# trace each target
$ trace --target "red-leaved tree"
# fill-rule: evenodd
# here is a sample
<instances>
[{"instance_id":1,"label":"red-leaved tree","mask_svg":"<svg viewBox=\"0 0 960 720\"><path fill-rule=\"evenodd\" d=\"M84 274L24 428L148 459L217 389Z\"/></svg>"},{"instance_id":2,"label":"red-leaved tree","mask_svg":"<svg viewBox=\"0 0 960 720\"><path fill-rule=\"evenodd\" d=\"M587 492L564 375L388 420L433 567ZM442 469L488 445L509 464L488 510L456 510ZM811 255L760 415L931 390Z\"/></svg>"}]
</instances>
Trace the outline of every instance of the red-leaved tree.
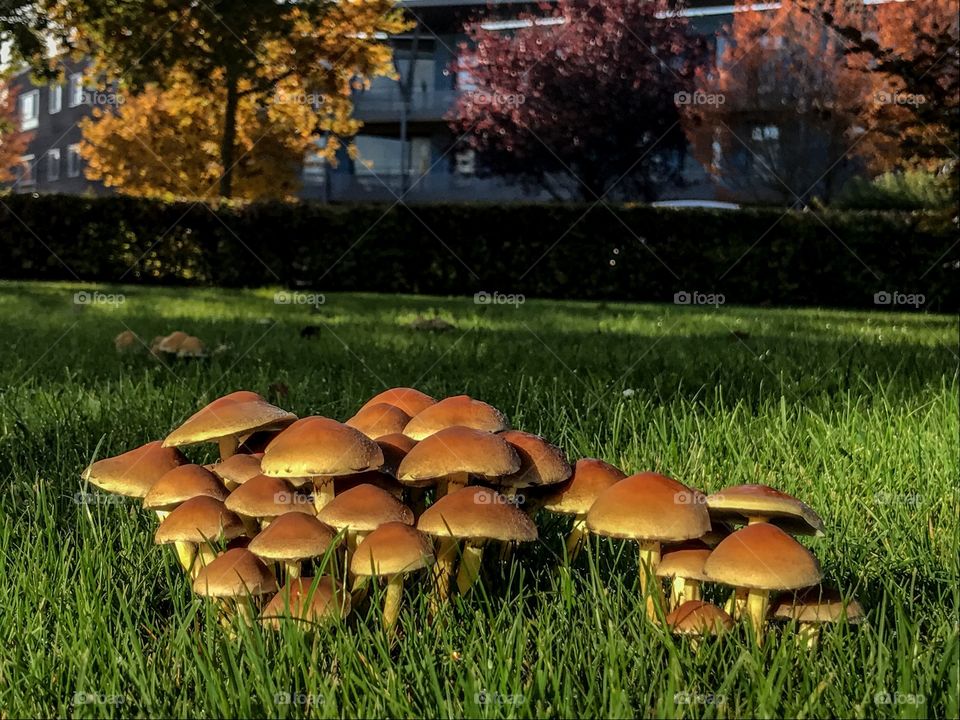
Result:
<instances>
[{"instance_id":1,"label":"red-leaved tree","mask_svg":"<svg viewBox=\"0 0 960 720\"><path fill-rule=\"evenodd\" d=\"M476 151L479 170L513 178L527 186L547 189L554 197L591 200L608 195L655 198L659 190L676 178L686 145L674 98L692 90L694 71L705 49L704 41L689 31L688 22L677 14L678 3L665 0L564 0L520 17L523 27L507 32L471 23L456 67L462 92L450 118L451 128Z\"/></svg>"}]
</instances>

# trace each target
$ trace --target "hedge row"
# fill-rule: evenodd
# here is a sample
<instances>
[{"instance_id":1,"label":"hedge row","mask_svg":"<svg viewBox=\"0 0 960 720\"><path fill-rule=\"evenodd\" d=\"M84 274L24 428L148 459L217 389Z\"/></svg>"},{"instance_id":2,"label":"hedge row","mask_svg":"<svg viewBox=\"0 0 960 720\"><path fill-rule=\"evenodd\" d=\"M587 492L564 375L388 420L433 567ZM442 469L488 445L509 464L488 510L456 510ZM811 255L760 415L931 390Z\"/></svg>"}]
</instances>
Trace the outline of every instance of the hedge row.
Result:
<instances>
[{"instance_id":1,"label":"hedge row","mask_svg":"<svg viewBox=\"0 0 960 720\"><path fill-rule=\"evenodd\" d=\"M677 293L723 294L726 303L874 307L876 293L923 295L926 309L946 311L959 307L960 253L950 221L923 214L827 212L808 213L761 209L730 211L541 204L388 206L268 203L216 208L201 204L152 202L120 197L18 196L0 197L0 276L10 279L76 280L105 283L207 284L230 287L272 285L327 291L343 290L463 295L484 291L557 298L608 299L672 302Z\"/></svg>"}]
</instances>

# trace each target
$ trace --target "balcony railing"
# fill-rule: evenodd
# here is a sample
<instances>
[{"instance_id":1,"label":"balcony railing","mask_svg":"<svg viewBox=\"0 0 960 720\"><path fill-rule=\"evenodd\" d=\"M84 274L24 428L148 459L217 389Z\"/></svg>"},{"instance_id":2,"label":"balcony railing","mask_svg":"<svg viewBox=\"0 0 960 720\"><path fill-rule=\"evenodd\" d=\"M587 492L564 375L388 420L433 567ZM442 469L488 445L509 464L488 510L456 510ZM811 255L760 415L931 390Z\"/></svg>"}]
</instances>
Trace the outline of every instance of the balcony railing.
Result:
<instances>
[{"instance_id":1,"label":"balcony railing","mask_svg":"<svg viewBox=\"0 0 960 720\"><path fill-rule=\"evenodd\" d=\"M366 122L376 122L399 121L402 117L404 101L398 85L387 89L379 89L359 92L354 95L355 117ZM415 88L410 99L407 117L408 121L442 121L456 99L457 91L450 89L419 89Z\"/></svg>"}]
</instances>

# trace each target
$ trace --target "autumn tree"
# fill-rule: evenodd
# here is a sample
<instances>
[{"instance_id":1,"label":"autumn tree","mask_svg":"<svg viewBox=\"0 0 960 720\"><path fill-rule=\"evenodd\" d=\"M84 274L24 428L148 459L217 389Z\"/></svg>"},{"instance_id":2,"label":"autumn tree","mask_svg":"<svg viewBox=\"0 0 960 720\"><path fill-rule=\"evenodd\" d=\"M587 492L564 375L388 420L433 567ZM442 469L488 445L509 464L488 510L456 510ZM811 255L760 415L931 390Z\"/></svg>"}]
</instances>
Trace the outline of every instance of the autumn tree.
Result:
<instances>
[{"instance_id":1,"label":"autumn tree","mask_svg":"<svg viewBox=\"0 0 960 720\"><path fill-rule=\"evenodd\" d=\"M0 86L0 182L6 183L14 181L17 177L16 170L20 163L19 159L25 152L33 134L20 130L17 108L17 89L8 83L2 82Z\"/></svg>"},{"instance_id":2,"label":"autumn tree","mask_svg":"<svg viewBox=\"0 0 960 720\"><path fill-rule=\"evenodd\" d=\"M526 26L509 33L483 28L479 22L472 22L456 68L463 90L450 118L452 129L475 149L481 170L511 177L527 185L548 189L555 197L578 197L589 200L614 192L654 198L662 186L677 176L677 159L686 147L673 98L679 93L690 92L703 42L689 32L687 21L673 9L678 3L655 0L643 3L629 0L559 0L553 8L520 15Z\"/></svg>"},{"instance_id":3,"label":"autumn tree","mask_svg":"<svg viewBox=\"0 0 960 720\"><path fill-rule=\"evenodd\" d=\"M869 93L870 83L847 55L844 40L826 27L824 23L803 10L806 0L783 0L777 10L756 10L748 0L740 0L731 25L724 29L714 61L698 71L695 101L684 106L684 124L695 156L724 187L753 199L805 205L813 195L827 201L863 166L856 149L864 133L858 122L857 111L859 101ZM844 0L819 0L817 4L857 25L864 23L864 6Z\"/></svg>"},{"instance_id":4,"label":"autumn tree","mask_svg":"<svg viewBox=\"0 0 960 720\"><path fill-rule=\"evenodd\" d=\"M323 98L308 127L298 127L298 132L331 135L330 151L335 150L337 136L357 129L350 119L352 89L365 78L392 73L390 46L374 38L405 29L406 24L392 0L366 0L362 3L309 0L293 3L262 0L195 2L191 0L154 0L150 2L127 2L123 0L44 0L50 23L63 30L59 39L64 48L94 57L93 73L117 79L121 94L129 96L150 88L149 92L169 90L186 76L199 93L221 98L217 135L204 139L217 142L219 195L232 197L235 166L244 159L238 152L241 106L267 108L278 92ZM182 88L173 95L183 98Z\"/></svg>"}]
</instances>

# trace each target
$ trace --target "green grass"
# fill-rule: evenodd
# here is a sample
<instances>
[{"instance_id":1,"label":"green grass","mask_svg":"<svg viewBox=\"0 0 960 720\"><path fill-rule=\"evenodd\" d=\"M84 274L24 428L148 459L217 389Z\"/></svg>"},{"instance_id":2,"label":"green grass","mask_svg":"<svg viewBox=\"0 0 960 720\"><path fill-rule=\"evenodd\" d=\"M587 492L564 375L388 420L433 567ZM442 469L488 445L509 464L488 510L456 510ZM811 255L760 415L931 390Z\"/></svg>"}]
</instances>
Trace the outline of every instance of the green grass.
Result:
<instances>
[{"instance_id":1,"label":"green grass","mask_svg":"<svg viewBox=\"0 0 960 720\"><path fill-rule=\"evenodd\" d=\"M321 308L273 304L273 293L126 288L121 306L72 304L75 286L0 283L0 388L0 717L105 716L579 717L616 716L958 717L959 516L957 318L929 315L528 301L519 308L474 306L473 300L331 294ZM827 632L817 653L798 646L788 632L774 632L760 651L739 633L695 650L646 625L637 592L635 546L598 539L571 569L558 569L556 558L567 522L540 516L542 542L520 549L508 569L488 562L483 591L456 605L449 623L432 625L415 583L407 593L398 644L390 649L380 634L376 607L313 635L249 632L234 640L211 620L209 607L192 595L172 553L152 545L155 519L132 502L76 504L86 463L162 437L203 403L238 388L267 392L274 382L290 387L281 404L297 413L347 418L366 398L389 385L414 385L436 396L466 392L503 408L516 427L543 434L576 457L596 455L632 472L654 468L707 491L748 481L776 485L817 508L830 531L809 543L829 579L858 597L869 613L867 625ZM226 350L206 362L161 364L144 356L117 357L111 339L128 326L146 338L183 328ZM418 314L438 314L456 327L446 333L417 332L404 326ZM321 328L315 338L302 339L298 330L308 322ZM212 459L213 446L189 449L196 460Z\"/></svg>"}]
</instances>

